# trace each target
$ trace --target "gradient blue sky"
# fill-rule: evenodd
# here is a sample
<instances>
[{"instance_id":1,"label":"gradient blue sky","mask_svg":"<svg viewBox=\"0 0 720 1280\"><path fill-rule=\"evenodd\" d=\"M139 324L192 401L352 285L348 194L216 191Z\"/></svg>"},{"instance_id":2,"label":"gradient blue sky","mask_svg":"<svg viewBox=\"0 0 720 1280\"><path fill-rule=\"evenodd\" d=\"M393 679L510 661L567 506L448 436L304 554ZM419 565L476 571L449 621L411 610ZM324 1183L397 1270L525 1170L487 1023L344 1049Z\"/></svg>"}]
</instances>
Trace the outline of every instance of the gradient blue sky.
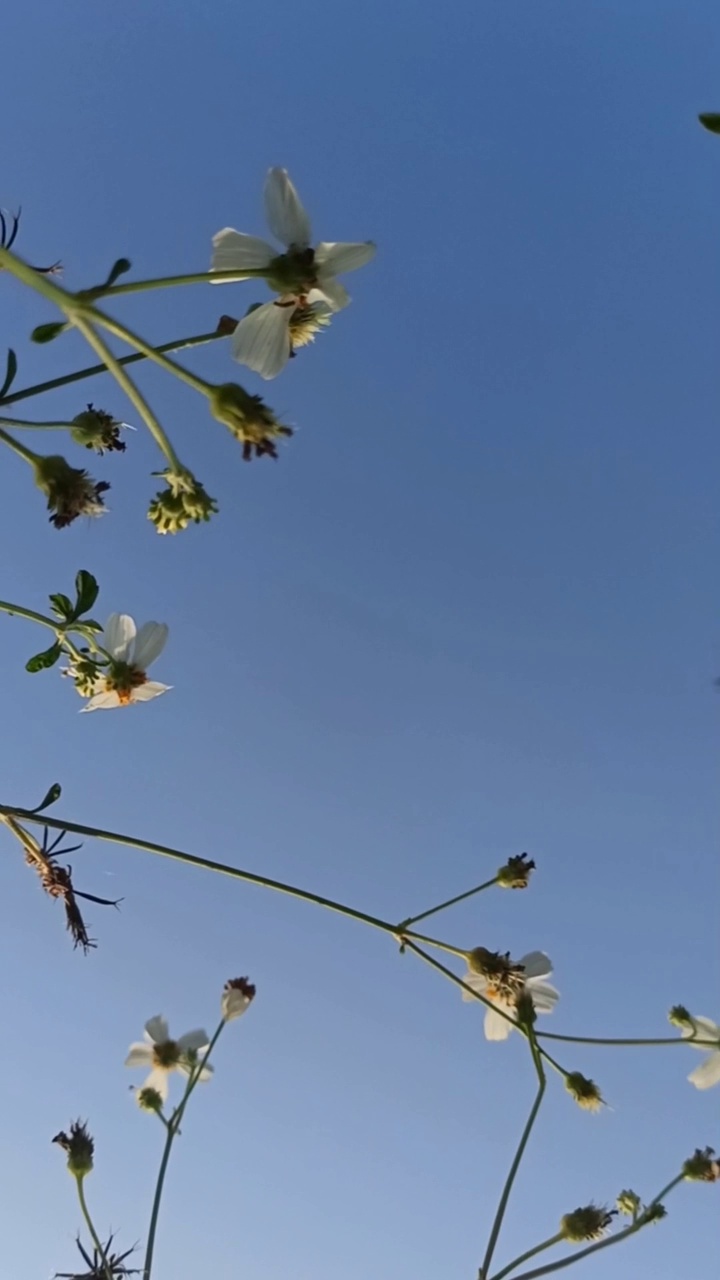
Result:
<instances>
[{"instance_id":1,"label":"gradient blue sky","mask_svg":"<svg viewBox=\"0 0 720 1280\"><path fill-rule=\"evenodd\" d=\"M263 234L261 188L268 164L287 165L323 239L377 239L377 262L348 279L354 305L274 385L244 378L299 428L279 463L241 464L238 447L191 392L146 369L140 377L181 452L222 506L219 519L174 539L157 538L144 516L159 458L143 432L94 469L112 480L111 515L56 534L22 462L4 452L2 596L39 608L84 565L101 579L100 616L115 608L170 623L171 641L156 671L175 691L148 707L86 717L56 672L30 678L21 667L42 638L28 623L2 618L3 801L32 805L55 778L65 788L58 814L162 840L400 918L478 881L523 848L540 864L530 893L485 895L435 924L456 945L550 952L563 996L553 1031L664 1035L671 1002L720 1019L716 775L718 641L717 220L720 147L694 120L720 103L720 16L711 2L495 3L204 3L99 4L29 0L3 19L1 204L25 208L18 250L32 260L63 258L70 288L94 283L123 254L139 276L206 269L212 234L225 224ZM259 985L251 1015L226 1031L213 1084L197 1096L171 1170L156 1268L159 1277L432 1280L473 1276L534 1084L523 1042L485 1044L480 1010L464 1006L451 986L364 929L312 908L111 846L91 845L72 859L80 888L124 897L122 914L90 910L101 948L87 960L72 952L60 918L3 836L4 1112L4 1272L18 1280L72 1268L78 1211L52 1135L80 1113L97 1136L97 1171L88 1190L99 1224L128 1245L144 1235L161 1134L133 1106L122 1058L148 1016L163 1010L177 1031L214 1021L223 980L247 972ZM508 1216L498 1262L551 1233L563 1211L631 1186L650 1197L697 1144L718 1143L718 1095L696 1093L684 1079L699 1058L688 1050L565 1049L560 1060L597 1078L614 1109L589 1118L553 1083ZM593 1277L674 1279L720 1252L713 1188L686 1186L671 1200L668 1222L587 1266ZM266 295L249 284L128 299L117 311L157 341L202 331ZM88 362L79 338L33 348L26 335L51 312L4 276L0 293L1 340L18 348L21 385ZM73 416L88 400L133 419L107 378L22 406L39 417ZM224 380L238 373L220 345L188 360L204 376Z\"/></svg>"}]
</instances>

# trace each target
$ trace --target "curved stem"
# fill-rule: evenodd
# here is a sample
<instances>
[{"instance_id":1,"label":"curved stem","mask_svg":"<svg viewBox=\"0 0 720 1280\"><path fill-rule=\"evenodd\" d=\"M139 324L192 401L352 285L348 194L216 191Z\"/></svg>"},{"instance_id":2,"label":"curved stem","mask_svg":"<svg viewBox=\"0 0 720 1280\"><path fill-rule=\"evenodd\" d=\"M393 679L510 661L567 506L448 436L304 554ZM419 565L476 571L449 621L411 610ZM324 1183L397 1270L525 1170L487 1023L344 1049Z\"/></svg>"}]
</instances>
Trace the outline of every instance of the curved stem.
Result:
<instances>
[{"instance_id":1,"label":"curved stem","mask_svg":"<svg viewBox=\"0 0 720 1280\"><path fill-rule=\"evenodd\" d=\"M106 1254L95 1228L87 1205L84 1193L83 1181L82 1177L76 1176L76 1182L78 1197L85 1222L96 1250L101 1260L102 1264L103 1272L107 1280L113 1280L112 1272L108 1262Z\"/></svg>"},{"instance_id":2,"label":"curved stem","mask_svg":"<svg viewBox=\"0 0 720 1280\"><path fill-rule=\"evenodd\" d=\"M241 271L218 271L162 277L114 285L107 289L87 290L83 296L91 300L97 297L105 297L142 292L156 289L200 283L231 283L256 278L263 278L267 273L267 268Z\"/></svg>"},{"instance_id":3,"label":"curved stem","mask_svg":"<svg viewBox=\"0 0 720 1280\"><path fill-rule=\"evenodd\" d=\"M174 471L182 471L183 467L170 441L147 401L104 341L85 318L78 316L74 318L76 326L88 343L101 358L144 421L159 447Z\"/></svg>"},{"instance_id":4,"label":"curved stem","mask_svg":"<svg viewBox=\"0 0 720 1280\"><path fill-rule=\"evenodd\" d=\"M644 1046L695 1043L707 1043L711 1047L715 1042L696 1041L689 1037L637 1038L607 1038L572 1036L557 1033L537 1032L538 1038L564 1042L616 1046Z\"/></svg>"},{"instance_id":5,"label":"curved stem","mask_svg":"<svg viewBox=\"0 0 720 1280\"><path fill-rule=\"evenodd\" d=\"M0 269L5 268L21 282L40 294L48 301L59 308L64 314L71 316L78 307L74 295L55 283L46 275L37 273L36 269L31 266L18 257L8 249L0 248Z\"/></svg>"},{"instance_id":6,"label":"curved stem","mask_svg":"<svg viewBox=\"0 0 720 1280\"><path fill-rule=\"evenodd\" d=\"M38 455L24 446L12 436L7 434L4 430L0 429L0 440L7 444L10 449L34 467L38 459Z\"/></svg>"},{"instance_id":7,"label":"curved stem","mask_svg":"<svg viewBox=\"0 0 720 1280\"><path fill-rule=\"evenodd\" d=\"M28 429L69 429L73 424L67 421L61 422L56 421L46 422L37 422L0 417L0 426L6 427Z\"/></svg>"},{"instance_id":8,"label":"curved stem","mask_svg":"<svg viewBox=\"0 0 720 1280\"><path fill-rule=\"evenodd\" d=\"M0 401L0 405L8 405L85 379L109 372L105 362L62 376L39 383L4 396ZM157 346L153 350L160 352L171 352L205 344L228 336L215 330L211 332L171 341ZM117 358L117 364L124 366L144 360L148 357L141 352Z\"/></svg>"},{"instance_id":9,"label":"curved stem","mask_svg":"<svg viewBox=\"0 0 720 1280\"><path fill-rule=\"evenodd\" d=\"M546 1077L532 1028L527 1028L527 1036L538 1080L538 1089L501 1194L479 1275L481 1280L487 1280L489 1269L500 1232L514 1182L519 1168L546 1089ZM517 1262L523 1261L530 1255L526 1255Z\"/></svg>"},{"instance_id":10,"label":"curved stem","mask_svg":"<svg viewBox=\"0 0 720 1280\"><path fill-rule=\"evenodd\" d=\"M406 931L404 928L396 926L398 936L402 941L412 939L416 941L421 942L463 959L467 958L467 951L411 930Z\"/></svg>"},{"instance_id":11,"label":"curved stem","mask_svg":"<svg viewBox=\"0 0 720 1280\"><path fill-rule=\"evenodd\" d=\"M564 1238L562 1233L558 1233L533 1247L517 1257L509 1264L493 1276L491 1280L502 1280L512 1271L541 1252L561 1242Z\"/></svg>"},{"instance_id":12,"label":"curved stem","mask_svg":"<svg viewBox=\"0 0 720 1280\"><path fill-rule=\"evenodd\" d=\"M497 882L497 875L491 879L465 892L455 896L415 916L410 917L405 920L399 928L402 933L406 928L462 901L484 890L494 886Z\"/></svg>"},{"instance_id":13,"label":"curved stem","mask_svg":"<svg viewBox=\"0 0 720 1280\"><path fill-rule=\"evenodd\" d=\"M62 630L62 626L52 619L46 616L24 607L6 601L0 600L0 612L6 613L10 616L18 616L37 623L57 632Z\"/></svg>"},{"instance_id":14,"label":"curved stem","mask_svg":"<svg viewBox=\"0 0 720 1280\"><path fill-rule=\"evenodd\" d=\"M185 382L200 394L207 395L210 385L204 380L169 359L141 337L122 324L101 312L96 308L90 308L88 312L88 318L104 328L123 341L134 347L146 357L174 376Z\"/></svg>"}]
</instances>

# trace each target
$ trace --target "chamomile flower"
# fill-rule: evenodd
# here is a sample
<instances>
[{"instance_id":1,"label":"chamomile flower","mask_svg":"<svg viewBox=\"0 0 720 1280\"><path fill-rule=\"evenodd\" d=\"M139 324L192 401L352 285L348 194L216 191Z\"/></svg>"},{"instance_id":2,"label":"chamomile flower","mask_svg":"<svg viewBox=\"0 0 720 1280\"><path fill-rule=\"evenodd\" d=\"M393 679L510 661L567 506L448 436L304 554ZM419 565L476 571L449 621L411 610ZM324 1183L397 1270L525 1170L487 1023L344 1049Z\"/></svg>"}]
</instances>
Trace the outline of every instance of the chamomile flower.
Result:
<instances>
[{"instance_id":1,"label":"chamomile flower","mask_svg":"<svg viewBox=\"0 0 720 1280\"><path fill-rule=\"evenodd\" d=\"M140 702L146 702L166 692L171 686L148 680L147 669L160 654L167 640L168 626L150 621L138 629L133 618L127 615L111 614L104 630L97 638L97 644L108 654L109 662L105 667L98 667L98 673L88 690L87 682L76 680L76 686L83 696L91 695L83 711L114 708ZM66 673L73 678L80 673L71 667Z\"/></svg>"},{"instance_id":2,"label":"chamomile flower","mask_svg":"<svg viewBox=\"0 0 720 1280\"><path fill-rule=\"evenodd\" d=\"M141 1091L154 1090L164 1102L169 1092L168 1077L174 1070L189 1076L209 1046L209 1038L204 1030L200 1029L189 1032L175 1040L171 1039L167 1020L160 1016L154 1016L145 1024L144 1041L131 1044L124 1064L128 1067L150 1068L150 1073L141 1087ZM207 1065L201 1069L198 1079L205 1082L212 1076L212 1067Z\"/></svg>"},{"instance_id":3,"label":"chamomile flower","mask_svg":"<svg viewBox=\"0 0 720 1280\"><path fill-rule=\"evenodd\" d=\"M514 1023L503 1016L501 1010L512 1018L520 996L524 994L531 998L535 1011L539 1013L551 1013L559 997L558 991L544 980L552 973L552 965L547 955L539 951L529 953L516 962L511 960L509 954L492 953L481 946L466 954L468 969L462 981L496 1007L486 1009L484 1025L486 1039L500 1041L508 1038ZM463 999L470 1002L474 996L463 990Z\"/></svg>"}]
</instances>

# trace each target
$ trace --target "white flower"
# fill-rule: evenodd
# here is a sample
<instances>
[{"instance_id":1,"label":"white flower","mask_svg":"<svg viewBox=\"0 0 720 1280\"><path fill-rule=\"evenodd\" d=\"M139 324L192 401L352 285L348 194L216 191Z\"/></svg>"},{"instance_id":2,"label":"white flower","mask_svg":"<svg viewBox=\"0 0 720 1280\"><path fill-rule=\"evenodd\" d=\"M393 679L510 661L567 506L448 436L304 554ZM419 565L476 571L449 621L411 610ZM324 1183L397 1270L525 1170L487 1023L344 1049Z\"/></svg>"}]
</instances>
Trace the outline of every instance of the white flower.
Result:
<instances>
[{"instance_id":1,"label":"white flower","mask_svg":"<svg viewBox=\"0 0 720 1280\"><path fill-rule=\"evenodd\" d=\"M265 183L265 208L268 227L288 251L283 254L267 241L229 228L223 229L214 236L211 271L234 271L238 280L266 270L269 284L283 296L305 297L315 288L333 310L339 310L350 302L346 289L335 280L337 275L364 266L376 252L373 242L355 243L321 242L312 250L309 218L285 169L271 168Z\"/></svg>"},{"instance_id":2,"label":"white flower","mask_svg":"<svg viewBox=\"0 0 720 1280\"><path fill-rule=\"evenodd\" d=\"M304 297L291 296L253 308L238 324L232 336L232 353L235 360L251 369L267 380L279 374L296 348L314 340L316 333L329 324L333 311L317 289L313 289Z\"/></svg>"},{"instance_id":3,"label":"white flower","mask_svg":"<svg viewBox=\"0 0 720 1280\"><path fill-rule=\"evenodd\" d=\"M165 1102L168 1096L168 1075L177 1070L189 1077L196 1062L201 1059L210 1044L207 1034L203 1029L194 1030L174 1040L170 1039L167 1020L160 1016L153 1016L145 1025L145 1041L131 1044L125 1063L126 1067L150 1067L150 1073L140 1088L144 1090L151 1089L156 1091ZM205 1065L198 1076L199 1080L206 1081L211 1077L213 1069L210 1065Z\"/></svg>"},{"instance_id":4,"label":"white flower","mask_svg":"<svg viewBox=\"0 0 720 1280\"><path fill-rule=\"evenodd\" d=\"M683 1029L682 1034L684 1038L694 1037L712 1044L697 1044L690 1038L691 1046L705 1053L710 1049L705 1060L688 1075L688 1080L699 1089L707 1089L720 1082L720 1026L709 1019L704 1017L692 1017L693 1027L689 1026Z\"/></svg>"},{"instance_id":5,"label":"white flower","mask_svg":"<svg viewBox=\"0 0 720 1280\"><path fill-rule=\"evenodd\" d=\"M112 614L108 620L103 633L98 636L98 643L110 657L109 665L101 669L92 687L92 695L83 711L112 708L151 700L168 690L171 686L147 680L147 669L164 648L168 634L168 626L154 622L145 623L138 630L133 619L129 615ZM74 670L70 667L68 674L74 676Z\"/></svg>"},{"instance_id":6,"label":"white flower","mask_svg":"<svg viewBox=\"0 0 720 1280\"><path fill-rule=\"evenodd\" d=\"M552 963L545 953L538 951L529 953L516 963L510 960L509 956L487 951L483 948L477 948L468 956L468 972L463 977L464 983L493 1004L497 1009L486 1009L484 1024L485 1037L490 1040L505 1040L510 1034L513 1024L495 1010L500 1009L512 1016L519 995L524 992L530 996L537 1013L551 1013L560 995L555 988L543 980L552 973ZM472 1001L474 996L463 990L463 1000Z\"/></svg>"}]
</instances>

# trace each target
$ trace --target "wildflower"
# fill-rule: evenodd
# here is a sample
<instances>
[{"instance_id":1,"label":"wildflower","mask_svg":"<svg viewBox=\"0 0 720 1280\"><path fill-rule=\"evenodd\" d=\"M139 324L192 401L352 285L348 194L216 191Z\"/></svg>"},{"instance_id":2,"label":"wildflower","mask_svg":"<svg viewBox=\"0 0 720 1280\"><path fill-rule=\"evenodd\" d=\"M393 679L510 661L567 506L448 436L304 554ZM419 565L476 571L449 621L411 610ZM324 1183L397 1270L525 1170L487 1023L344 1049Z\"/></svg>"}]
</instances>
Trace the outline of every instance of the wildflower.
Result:
<instances>
[{"instance_id":1,"label":"wildflower","mask_svg":"<svg viewBox=\"0 0 720 1280\"><path fill-rule=\"evenodd\" d=\"M693 1027L693 1019L686 1007L680 1005L676 1005L671 1008L668 1014L668 1021L673 1025L683 1029L689 1028L692 1033Z\"/></svg>"},{"instance_id":2,"label":"wildflower","mask_svg":"<svg viewBox=\"0 0 720 1280\"><path fill-rule=\"evenodd\" d=\"M117 421L109 414L102 410L95 409L92 403L89 403L86 410L77 415L72 421L70 436L76 443L94 451L100 455L107 451L125 451L126 445L120 438L120 431L126 424Z\"/></svg>"},{"instance_id":3,"label":"wildflower","mask_svg":"<svg viewBox=\"0 0 720 1280\"><path fill-rule=\"evenodd\" d=\"M552 973L552 963L545 954L538 951L527 954L517 963L511 960L509 954L492 953L481 946L466 954L468 972L463 978L464 983L494 1005L496 1009L486 1009L484 1025L485 1037L490 1040L506 1040L514 1024L495 1010L500 1009L512 1016L521 994L526 993L532 1000L534 1009L540 1013L551 1013L559 997L557 990L543 980ZM469 992L463 991L463 1000L473 1000Z\"/></svg>"},{"instance_id":4,"label":"wildflower","mask_svg":"<svg viewBox=\"0 0 720 1280\"><path fill-rule=\"evenodd\" d=\"M97 642L109 659L107 665L98 669L89 701L82 711L113 708L139 702L146 702L168 691L171 686L148 680L147 669L160 654L167 640L168 626L154 622L146 623L138 630L133 619L129 615L111 614L103 631L97 638ZM79 668L69 667L67 673L78 682ZM86 697L87 686L85 682L83 689Z\"/></svg>"},{"instance_id":5,"label":"wildflower","mask_svg":"<svg viewBox=\"0 0 720 1280\"><path fill-rule=\"evenodd\" d=\"M589 1204L563 1216L560 1225L560 1232L564 1239L572 1243L577 1243L599 1240L605 1236L612 1222L612 1217L616 1215L617 1210L608 1211L605 1207Z\"/></svg>"},{"instance_id":6,"label":"wildflower","mask_svg":"<svg viewBox=\"0 0 720 1280\"><path fill-rule=\"evenodd\" d=\"M83 1122L78 1120L71 1124L69 1135L62 1131L53 1138L52 1142L61 1146L66 1152L68 1157L67 1164L68 1170L77 1178L84 1178L93 1168L94 1141Z\"/></svg>"},{"instance_id":7,"label":"wildflower","mask_svg":"<svg viewBox=\"0 0 720 1280\"><path fill-rule=\"evenodd\" d=\"M203 1029L194 1030L174 1040L170 1039L167 1020L160 1016L154 1016L145 1024L145 1042L132 1043L124 1065L131 1067L151 1067L150 1072L140 1092L151 1090L156 1092L164 1103L168 1096L168 1077L171 1072L178 1071L189 1077L195 1070L198 1058L204 1054L209 1044L209 1038ZM204 1065L197 1078L202 1081L208 1080L212 1074L212 1067Z\"/></svg>"},{"instance_id":8,"label":"wildflower","mask_svg":"<svg viewBox=\"0 0 720 1280\"><path fill-rule=\"evenodd\" d=\"M48 500L47 507L51 513L50 522L58 529L66 527L81 515L96 516L103 514L106 509L101 495L111 487L107 482L96 482L83 470L74 468L60 455L36 456L34 467L36 484L46 495Z\"/></svg>"},{"instance_id":9,"label":"wildflower","mask_svg":"<svg viewBox=\"0 0 720 1280\"><path fill-rule=\"evenodd\" d=\"M696 1149L692 1157L686 1160L683 1165L683 1173L686 1180L714 1182L720 1180L720 1162L714 1158L715 1152L711 1146L703 1149Z\"/></svg>"},{"instance_id":10,"label":"wildflower","mask_svg":"<svg viewBox=\"0 0 720 1280\"><path fill-rule=\"evenodd\" d=\"M527 888L531 873L535 868L535 862L525 853L510 857L506 864L497 871L497 882L500 887L516 889Z\"/></svg>"},{"instance_id":11,"label":"wildflower","mask_svg":"<svg viewBox=\"0 0 720 1280\"><path fill-rule=\"evenodd\" d=\"M315 288L333 311L343 308L350 300L346 290L336 280L336 275L362 267L375 255L373 242L355 243L324 242L311 249L311 229L308 216L286 170L272 167L267 176L264 193L266 217L271 232L287 249L279 254L275 247L264 240L226 228L214 235L211 271L234 271L238 280L263 273L271 288L283 297L306 297Z\"/></svg>"},{"instance_id":12,"label":"wildflower","mask_svg":"<svg viewBox=\"0 0 720 1280\"><path fill-rule=\"evenodd\" d=\"M188 471L169 470L160 473L167 481L168 488L158 492L149 507L148 516L160 534L176 533L188 527L190 523L207 522L218 509L216 500L209 496L200 482Z\"/></svg>"},{"instance_id":13,"label":"wildflower","mask_svg":"<svg viewBox=\"0 0 720 1280\"><path fill-rule=\"evenodd\" d=\"M163 1099L157 1089L145 1086L135 1090L135 1096L139 1107L143 1110L150 1112L158 1113L162 1110L163 1104Z\"/></svg>"},{"instance_id":14,"label":"wildflower","mask_svg":"<svg viewBox=\"0 0 720 1280\"><path fill-rule=\"evenodd\" d=\"M214 387L209 396L210 409L214 417L228 427L237 440L243 444L243 459L247 461L266 455L276 459L278 455L275 441L281 437L292 437L293 429L278 422L272 411L259 396L250 395L239 384L225 383Z\"/></svg>"},{"instance_id":15,"label":"wildflower","mask_svg":"<svg viewBox=\"0 0 720 1280\"><path fill-rule=\"evenodd\" d=\"M221 1006L223 1021L228 1022L241 1016L248 1008L256 993L256 987L247 978L242 977L230 980L225 983L221 999Z\"/></svg>"},{"instance_id":16,"label":"wildflower","mask_svg":"<svg viewBox=\"0 0 720 1280\"><path fill-rule=\"evenodd\" d=\"M600 1110L603 1105L603 1101L600 1090L596 1083L578 1072L570 1072L565 1077L565 1087L580 1107L593 1112Z\"/></svg>"},{"instance_id":17,"label":"wildflower","mask_svg":"<svg viewBox=\"0 0 720 1280\"><path fill-rule=\"evenodd\" d=\"M629 1217L636 1218L641 1208L641 1199L633 1190L624 1190L617 1196L616 1205L619 1213Z\"/></svg>"},{"instance_id":18,"label":"wildflower","mask_svg":"<svg viewBox=\"0 0 720 1280\"><path fill-rule=\"evenodd\" d=\"M296 350L313 341L318 332L329 325L333 310L315 288L305 296L289 296L273 302L253 307L235 328L231 345L234 360L250 368L267 380L276 377Z\"/></svg>"},{"instance_id":19,"label":"wildflower","mask_svg":"<svg viewBox=\"0 0 720 1280\"><path fill-rule=\"evenodd\" d=\"M710 1047L710 1051L702 1063L690 1073L687 1079L699 1089L707 1089L720 1082L720 1026L708 1018L702 1017L691 1017L689 1024L683 1024L682 1035L693 1047L706 1052ZM711 1043L695 1043L696 1039Z\"/></svg>"}]
</instances>

